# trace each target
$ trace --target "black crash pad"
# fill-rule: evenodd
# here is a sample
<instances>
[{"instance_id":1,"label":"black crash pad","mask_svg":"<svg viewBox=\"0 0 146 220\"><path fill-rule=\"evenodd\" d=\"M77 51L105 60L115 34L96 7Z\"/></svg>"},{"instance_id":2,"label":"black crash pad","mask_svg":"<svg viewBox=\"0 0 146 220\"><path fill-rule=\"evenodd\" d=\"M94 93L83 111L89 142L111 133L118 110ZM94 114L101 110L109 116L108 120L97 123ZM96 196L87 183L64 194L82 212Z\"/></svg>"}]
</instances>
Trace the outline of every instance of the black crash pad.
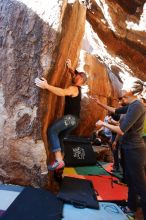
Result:
<instances>
[{"instance_id":1,"label":"black crash pad","mask_svg":"<svg viewBox=\"0 0 146 220\"><path fill-rule=\"evenodd\" d=\"M63 203L57 199L55 195L52 193L46 190L42 189L38 189L30 187L26 187L14 201L9 207L2 217L0 219L3 220L60 220L62 217Z\"/></svg>"}]
</instances>

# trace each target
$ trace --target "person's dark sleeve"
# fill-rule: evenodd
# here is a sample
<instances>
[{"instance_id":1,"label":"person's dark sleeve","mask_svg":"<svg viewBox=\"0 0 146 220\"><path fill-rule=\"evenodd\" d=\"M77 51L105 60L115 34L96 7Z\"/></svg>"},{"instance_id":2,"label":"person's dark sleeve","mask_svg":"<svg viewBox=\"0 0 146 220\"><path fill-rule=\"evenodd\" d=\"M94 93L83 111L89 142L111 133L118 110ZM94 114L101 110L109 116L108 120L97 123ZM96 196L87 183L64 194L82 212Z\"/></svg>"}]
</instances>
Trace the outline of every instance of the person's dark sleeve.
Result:
<instances>
[{"instance_id":1,"label":"person's dark sleeve","mask_svg":"<svg viewBox=\"0 0 146 220\"><path fill-rule=\"evenodd\" d=\"M115 121L119 121L120 119L120 114L111 114L112 117Z\"/></svg>"},{"instance_id":2,"label":"person's dark sleeve","mask_svg":"<svg viewBox=\"0 0 146 220\"><path fill-rule=\"evenodd\" d=\"M128 111L126 115L120 124L120 128L124 133L128 131L138 119L141 115L142 112L141 107L141 106L136 103L137 104L134 104L130 106L129 107Z\"/></svg>"},{"instance_id":3,"label":"person's dark sleeve","mask_svg":"<svg viewBox=\"0 0 146 220\"><path fill-rule=\"evenodd\" d=\"M128 105L118 108L115 110L115 114L126 114L128 109L129 105Z\"/></svg>"}]
</instances>

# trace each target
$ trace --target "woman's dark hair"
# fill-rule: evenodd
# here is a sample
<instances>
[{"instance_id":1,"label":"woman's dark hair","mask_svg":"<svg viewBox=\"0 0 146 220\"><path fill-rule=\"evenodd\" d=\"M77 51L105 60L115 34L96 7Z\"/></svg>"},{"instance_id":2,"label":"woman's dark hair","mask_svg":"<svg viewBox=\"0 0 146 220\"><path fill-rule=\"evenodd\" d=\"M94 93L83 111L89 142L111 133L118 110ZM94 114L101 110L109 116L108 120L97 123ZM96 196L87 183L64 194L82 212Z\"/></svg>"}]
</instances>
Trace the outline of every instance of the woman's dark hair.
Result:
<instances>
[{"instance_id":1,"label":"woman's dark hair","mask_svg":"<svg viewBox=\"0 0 146 220\"><path fill-rule=\"evenodd\" d=\"M134 81L131 88L131 92L136 95L142 94L140 93L143 91L145 84L144 82L140 80L135 80L137 81Z\"/></svg>"},{"instance_id":2,"label":"woman's dark hair","mask_svg":"<svg viewBox=\"0 0 146 220\"><path fill-rule=\"evenodd\" d=\"M86 73L77 71L76 69L75 71L75 75L81 75L84 81L84 84L87 80L87 76Z\"/></svg>"},{"instance_id":3,"label":"woman's dark hair","mask_svg":"<svg viewBox=\"0 0 146 220\"><path fill-rule=\"evenodd\" d=\"M77 75L79 75L83 78L84 82L84 84L87 80L87 75L83 72L78 72Z\"/></svg>"}]
</instances>

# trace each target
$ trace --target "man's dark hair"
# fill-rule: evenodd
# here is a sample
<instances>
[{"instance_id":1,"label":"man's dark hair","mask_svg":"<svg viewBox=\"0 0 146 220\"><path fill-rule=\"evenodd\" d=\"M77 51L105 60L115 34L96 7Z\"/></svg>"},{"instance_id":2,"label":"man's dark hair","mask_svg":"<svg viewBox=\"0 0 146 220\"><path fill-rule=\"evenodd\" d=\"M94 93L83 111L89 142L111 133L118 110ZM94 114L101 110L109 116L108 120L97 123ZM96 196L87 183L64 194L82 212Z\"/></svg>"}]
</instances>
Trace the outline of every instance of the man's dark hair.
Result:
<instances>
[{"instance_id":1,"label":"man's dark hair","mask_svg":"<svg viewBox=\"0 0 146 220\"><path fill-rule=\"evenodd\" d=\"M136 80L135 82L134 80L131 90L133 94L138 95L143 91L144 87L144 82L140 80Z\"/></svg>"}]
</instances>

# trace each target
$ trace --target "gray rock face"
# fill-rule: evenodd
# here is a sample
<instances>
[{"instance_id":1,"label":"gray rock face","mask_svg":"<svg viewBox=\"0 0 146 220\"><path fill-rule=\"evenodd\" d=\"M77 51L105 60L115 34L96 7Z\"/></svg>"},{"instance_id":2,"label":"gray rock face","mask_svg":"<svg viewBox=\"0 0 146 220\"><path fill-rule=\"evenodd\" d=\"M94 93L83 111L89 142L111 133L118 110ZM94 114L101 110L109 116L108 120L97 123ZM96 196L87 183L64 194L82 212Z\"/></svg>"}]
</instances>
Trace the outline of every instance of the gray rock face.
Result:
<instances>
[{"instance_id":1,"label":"gray rock face","mask_svg":"<svg viewBox=\"0 0 146 220\"><path fill-rule=\"evenodd\" d=\"M36 141L41 138L41 130L40 113L38 109L40 99L39 92L34 83L35 77L43 75L47 72L51 65L51 58L58 39L58 30L60 27L62 8L63 4L60 0L60 5L57 4L51 5L55 10L48 11L50 1L45 1L47 5L42 5L40 0L35 6L24 3L31 3L27 1L22 2L13 0L0 0L0 61L1 65L0 70L0 109L1 113L0 124L0 177L5 182L14 182L22 184L40 185L46 182L45 178L40 174L48 171L47 170L46 162L47 158L43 140Z\"/></svg>"}]
</instances>

